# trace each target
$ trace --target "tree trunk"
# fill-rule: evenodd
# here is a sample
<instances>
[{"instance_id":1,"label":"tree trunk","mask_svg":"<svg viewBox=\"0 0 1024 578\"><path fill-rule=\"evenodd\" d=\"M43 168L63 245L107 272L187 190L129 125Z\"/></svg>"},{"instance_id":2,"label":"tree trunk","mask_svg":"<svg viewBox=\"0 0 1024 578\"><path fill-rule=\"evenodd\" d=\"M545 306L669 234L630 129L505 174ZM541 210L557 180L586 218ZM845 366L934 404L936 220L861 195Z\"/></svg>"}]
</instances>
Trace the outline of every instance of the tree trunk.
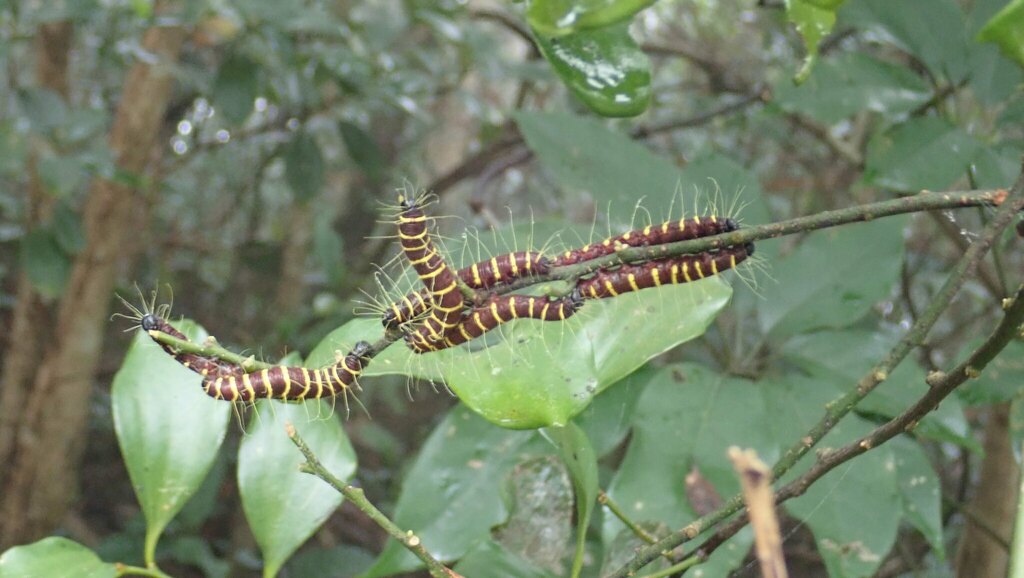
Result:
<instances>
[{"instance_id":1,"label":"tree trunk","mask_svg":"<svg viewBox=\"0 0 1024 578\"><path fill-rule=\"evenodd\" d=\"M1009 427L1010 415L1010 403L1003 403L993 407L989 413L989 420L985 428L984 457L976 493L969 506L970 512L988 527L984 530L969 518L959 545L956 560L956 575L960 577L981 578L1004 578L1007 574L1009 555L1005 544L1001 544L990 535L992 531L1008 542L1012 534L1016 509L1019 471L1012 449Z\"/></svg>"},{"instance_id":2,"label":"tree trunk","mask_svg":"<svg viewBox=\"0 0 1024 578\"><path fill-rule=\"evenodd\" d=\"M116 270L132 232L141 226L132 220L136 199L132 188L110 181L96 180L86 202L83 219L87 243L85 249L77 257L59 307L54 335L37 369L14 443L13 456L7 461L11 472L3 488L0 504L0 546L27 542L47 534L60 522L76 492L78 461L82 450L92 386L110 306ZM137 61L128 73L108 141L120 169L134 175L143 174L162 124L172 81L167 67L176 63L185 35L180 27L154 26L145 33L141 47L156 59L156 63Z\"/></svg>"},{"instance_id":3,"label":"tree trunk","mask_svg":"<svg viewBox=\"0 0 1024 578\"><path fill-rule=\"evenodd\" d=\"M17 279L15 305L11 318L10 332L7 336L8 345L0 378L0 463L9 463L16 433L19 429L26 399L30 391L35 367L42 355L43 345L50 337L52 310L33 288L26 273L20 272ZM37 81L39 85L57 93L68 101L68 58L72 40L73 28L70 22L55 22L39 26L34 43ZM28 170L29 175L27 209L24 222L27 231L49 218L53 200L46 192L37 169L37 154L33 151L30 156ZM9 470L0 470L0 487L4 486Z\"/></svg>"}]
</instances>

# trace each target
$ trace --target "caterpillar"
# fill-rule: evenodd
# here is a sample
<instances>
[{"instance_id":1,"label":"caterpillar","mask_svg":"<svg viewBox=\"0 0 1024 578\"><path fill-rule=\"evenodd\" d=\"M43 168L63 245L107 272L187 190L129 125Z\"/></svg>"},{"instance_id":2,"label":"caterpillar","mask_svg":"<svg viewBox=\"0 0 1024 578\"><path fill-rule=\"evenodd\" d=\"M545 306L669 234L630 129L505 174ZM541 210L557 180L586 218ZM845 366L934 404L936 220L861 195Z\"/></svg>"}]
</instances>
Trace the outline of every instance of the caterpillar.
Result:
<instances>
[{"instance_id":1,"label":"caterpillar","mask_svg":"<svg viewBox=\"0 0 1024 578\"><path fill-rule=\"evenodd\" d=\"M584 297L597 299L614 297L626 293L663 285L690 282L718 274L726 270L734 268L754 253L753 242L740 246L735 246L693 255L685 255L655 260L635 265L623 265L613 269L600 271L592 277L579 282L576 287Z\"/></svg>"},{"instance_id":2,"label":"caterpillar","mask_svg":"<svg viewBox=\"0 0 1024 578\"><path fill-rule=\"evenodd\" d=\"M660 225L648 225L642 229L629 231L620 235L609 237L598 243L589 243L578 249L567 251L552 260L551 266L565 266L593 259L616 252L616 247L623 246L636 247L662 244L705 237L733 231L739 228L738 223L731 218L721 219L713 215L702 218L698 216L688 219L684 218L665 222Z\"/></svg>"},{"instance_id":3,"label":"caterpillar","mask_svg":"<svg viewBox=\"0 0 1024 578\"><path fill-rule=\"evenodd\" d=\"M198 354L178 351L169 345L157 341L157 344L183 366L203 376L214 378L229 375L242 370L238 366L218 359L202 356ZM162 332L183 340L188 340L188 337L175 328L163 318L154 313L146 313L141 317L140 322L142 329L152 336L152 332Z\"/></svg>"},{"instance_id":4,"label":"caterpillar","mask_svg":"<svg viewBox=\"0 0 1024 578\"><path fill-rule=\"evenodd\" d=\"M539 252L531 251L520 251L503 254L456 271L458 276L467 286L476 289L488 289L496 285L526 276L546 274L550 269L549 259ZM388 305L382 319L382 324L389 330L429 311L431 305L429 301L429 293L426 289L406 294L400 300Z\"/></svg>"},{"instance_id":5,"label":"caterpillar","mask_svg":"<svg viewBox=\"0 0 1024 578\"><path fill-rule=\"evenodd\" d=\"M230 401L253 401L260 398L296 401L341 395L347 396L369 359L368 355L373 348L367 341L359 341L350 352L332 366L316 369L301 367L277 366L248 373L243 372L240 368L228 375L215 376L204 376L203 391L215 399L222 399Z\"/></svg>"},{"instance_id":6,"label":"caterpillar","mask_svg":"<svg viewBox=\"0 0 1024 578\"><path fill-rule=\"evenodd\" d=\"M484 304L471 310L462 320L455 329L439 342L431 342L422 328L407 333L405 339L407 346L416 353L426 353L460 345L476 338L504 323L517 319L534 319L546 321L563 321L577 312L583 304L583 296L577 287L570 295L560 298L537 297L517 294L499 296L494 295Z\"/></svg>"},{"instance_id":7,"label":"caterpillar","mask_svg":"<svg viewBox=\"0 0 1024 578\"><path fill-rule=\"evenodd\" d=\"M458 325L464 306L463 296L458 286L457 276L448 266L430 239L427 224L427 218L417 200L400 194L399 199L400 211L398 218L400 244L404 253L429 293L430 301L430 314L422 326L431 341L440 341L446 333Z\"/></svg>"}]
</instances>

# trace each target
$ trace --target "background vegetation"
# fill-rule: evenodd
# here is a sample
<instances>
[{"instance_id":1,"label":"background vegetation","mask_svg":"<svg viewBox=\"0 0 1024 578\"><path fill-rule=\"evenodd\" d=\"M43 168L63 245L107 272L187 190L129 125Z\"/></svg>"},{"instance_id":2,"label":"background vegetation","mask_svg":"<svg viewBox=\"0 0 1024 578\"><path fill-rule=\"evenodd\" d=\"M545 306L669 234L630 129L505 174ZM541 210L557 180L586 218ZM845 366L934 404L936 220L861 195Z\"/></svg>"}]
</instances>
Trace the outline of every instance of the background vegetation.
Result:
<instances>
[{"instance_id":1,"label":"background vegetation","mask_svg":"<svg viewBox=\"0 0 1024 578\"><path fill-rule=\"evenodd\" d=\"M447 250L460 264L507 244L561 247L710 204L734 211L747 227L921 192L1011 189L1024 151L1024 2L997 0L807 0L459 2L129 1L68 0L42 3L0 2L0 349L0 576L380 576L419 571L424 563L325 483L297 469L303 458L283 432L290 420L331 473L353 483L414 542L464 576L614 576L689 539L687 527L704 533L643 568L651 576L684 559L705 576L752 575L749 532L722 520L740 486L724 451L732 444L755 448L766 462L787 464L784 482L808 479L782 508L786 556L793 576L1006 576L1018 493L1024 356L1011 303L1024 262L1009 210L963 209L889 218L757 243L768 270L746 269L747 283L709 281L593 304L568 325L517 323L490 349L415 361L397 345L373 363L357 406L263 404L243 414L203 396L195 378L148 341L109 321L117 293L168 285L193 340L209 334L236 350L318 366L355 339L380 337L376 319L352 319L359 301L381 294L376 270L396 253L380 208L406 180L434 192ZM831 451L884 430L890 423L904 433L850 461ZM820 443L802 460L791 463L806 436ZM955 389L935 410L914 403ZM646 538L668 541L636 554ZM981 359L1005 347L980 375Z\"/></svg>"}]
</instances>

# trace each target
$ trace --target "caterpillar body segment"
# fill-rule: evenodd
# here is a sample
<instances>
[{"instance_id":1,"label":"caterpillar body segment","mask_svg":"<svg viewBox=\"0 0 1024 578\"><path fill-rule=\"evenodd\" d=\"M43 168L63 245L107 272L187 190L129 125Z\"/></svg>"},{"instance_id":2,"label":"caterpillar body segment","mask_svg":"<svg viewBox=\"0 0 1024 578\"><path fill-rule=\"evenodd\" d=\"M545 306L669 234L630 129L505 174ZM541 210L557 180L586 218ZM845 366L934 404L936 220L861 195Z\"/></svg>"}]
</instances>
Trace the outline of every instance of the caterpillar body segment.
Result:
<instances>
[{"instance_id":1,"label":"caterpillar body segment","mask_svg":"<svg viewBox=\"0 0 1024 578\"><path fill-rule=\"evenodd\" d=\"M446 333L457 325L461 317L464 305L463 295L459 289L456 275L447 264L430 239L427 224L427 217L415 199L400 196L399 200L402 210L398 217L399 236L402 250L429 293L430 301L430 312L422 327L429 334L431 341L440 341Z\"/></svg>"},{"instance_id":2,"label":"caterpillar body segment","mask_svg":"<svg viewBox=\"0 0 1024 578\"><path fill-rule=\"evenodd\" d=\"M577 249L566 251L552 260L551 266L563 266L591 260L606 255L614 253L618 247L633 247L657 245L711 236L736 230L740 227L737 222L731 218L720 218L712 215L701 217L686 218L664 222L659 225L652 225L607 238L602 241L585 245Z\"/></svg>"},{"instance_id":3,"label":"caterpillar body segment","mask_svg":"<svg viewBox=\"0 0 1024 578\"><path fill-rule=\"evenodd\" d=\"M215 377L228 375L239 369L236 365L225 362L218 359L205 357L197 354L179 351L164 343L157 342L159 346L183 366L205 377L209 376ZM141 328L151 335L153 331L165 333L182 340L188 340L187 336L180 332L164 319L154 314L150 313L144 315L140 321Z\"/></svg>"},{"instance_id":4,"label":"caterpillar body segment","mask_svg":"<svg viewBox=\"0 0 1024 578\"><path fill-rule=\"evenodd\" d=\"M539 297L516 294L493 296L484 304L469 311L454 331L450 332L441 342L431 342L421 327L408 333L405 338L407 346L416 353L425 353L453 347L475 339L504 323L517 319L535 319L545 321L562 321L574 315L583 304L583 296L577 288L570 295L560 298Z\"/></svg>"},{"instance_id":5,"label":"caterpillar body segment","mask_svg":"<svg viewBox=\"0 0 1024 578\"><path fill-rule=\"evenodd\" d=\"M623 265L614 269L600 271L592 277L579 282L577 288L585 299L599 299L615 297L622 294L664 285L691 282L718 274L726 270L734 268L755 253L753 242L740 246L735 246L693 255L685 255L655 260L633 265Z\"/></svg>"},{"instance_id":6,"label":"caterpillar body segment","mask_svg":"<svg viewBox=\"0 0 1024 578\"><path fill-rule=\"evenodd\" d=\"M468 286L474 289L488 289L500 284L509 282L526 276L546 274L550 268L550 260L541 253L534 251L518 251L503 254L474 264L457 271L458 277ZM427 289L407 294L387 307L381 320L385 328L394 328L425 313L430 310L429 293Z\"/></svg>"},{"instance_id":7,"label":"caterpillar body segment","mask_svg":"<svg viewBox=\"0 0 1024 578\"><path fill-rule=\"evenodd\" d=\"M204 393L216 399L247 402L259 399L277 399L285 401L299 401L348 394L349 389L356 387L356 380L369 360L368 355L372 348L368 342L359 341L351 351L332 366L315 369L300 367L278 366L247 373L239 368L230 375L203 378Z\"/></svg>"}]
</instances>

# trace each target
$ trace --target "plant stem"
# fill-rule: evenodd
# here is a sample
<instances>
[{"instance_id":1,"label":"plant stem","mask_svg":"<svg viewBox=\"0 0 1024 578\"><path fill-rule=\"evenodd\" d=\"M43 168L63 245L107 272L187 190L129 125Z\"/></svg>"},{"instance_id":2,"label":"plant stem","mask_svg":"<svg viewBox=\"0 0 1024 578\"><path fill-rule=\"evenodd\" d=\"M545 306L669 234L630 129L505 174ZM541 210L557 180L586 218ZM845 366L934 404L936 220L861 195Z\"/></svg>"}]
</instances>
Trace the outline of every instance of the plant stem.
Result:
<instances>
[{"instance_id":1,"label":"plant stem","mask_svg":"<svg viewBox=\"0 0 1024 578\"><path fill-rule=\"evenodd\" d=\"M891 373L913 348L923 343L927 334L995 240L1024 206L1024 173L1014 185L1012 193L997 192L932 193L837 211L830 211L813 216L729 233L718 237L729 237L743 233L760 238L763 230L778 228L781 234L789 234L806 225L827 226L871 218L907 212L898 209L902 201L930 197L924 205L916 205L915 210L935 210L934 202L986 198L988 202L1001 207L979 238L970 245L943 286L910 330L894 347L888 355L843 396L827 404L825 416L806 434L790 447L772 469L772 479L779 479L787 472L866 396ZM739 511L743 503L740 495L734 495L718 510L698 519L655 544L641 549L631 561L609 576L615 578L629 576L658 557L662 551L671 550ZM748 523L745 515L739 517L720 530L691 555L703 560L715 547ZM807 478L815 468L779 491L776 496L777 504L783 501L782 491L807 490L794 484L805 479L808 485L826 472L821 472L817 477ZM1005 345L1005 343L974 361L987 363ZM874 447L869 435L860 453ZM689 245L695 242L685 241L671 246ZM1011 194L1013 202L1003 203ZM929 395L936 391L934 384ZM1024 315L1024 304L1019 305ZM831 451L827 456L839 454ZM997 328L994 338L1001 330Z\"/></svg>"},{"instance_id":2,"label":"plant stem","mask_svg":"<svg viewBox=\"0 0 1024 578\"><path fill-rule=\"evenodd\" d=\"M340 480L327 470L297 432L291 423L287 423L285 427L289 437L302 453L306 460L302 470L318 477L329 484L369 517L395 539L421 560L426 566L431 576L435 578L461 578L458 574L446 567L427 552L420 539L410 530L405 532L367 500L362 489L355 487Z\"/></svg>"}]
</instances>

